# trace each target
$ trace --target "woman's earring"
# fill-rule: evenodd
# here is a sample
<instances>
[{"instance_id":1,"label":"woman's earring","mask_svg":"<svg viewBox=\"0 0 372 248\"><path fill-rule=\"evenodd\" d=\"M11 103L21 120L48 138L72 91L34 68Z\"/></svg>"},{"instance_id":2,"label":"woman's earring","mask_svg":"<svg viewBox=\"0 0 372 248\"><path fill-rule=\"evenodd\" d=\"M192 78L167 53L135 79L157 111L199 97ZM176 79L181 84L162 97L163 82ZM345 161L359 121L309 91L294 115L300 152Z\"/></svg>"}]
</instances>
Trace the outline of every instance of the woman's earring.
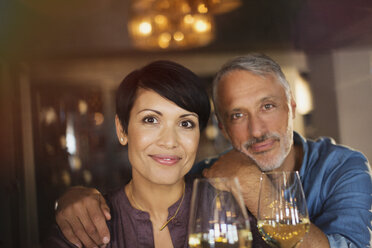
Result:
<instances>
[{"instance_id":1,"label":"woman's earring","mask_svg":"<svg viewBox=\"0 0 372 248\"><path fill-rule=\"evenodd\" d=\"M121 137L120 140L122 143L124 141L123 137Z\"/></svg>"}]
</instances>

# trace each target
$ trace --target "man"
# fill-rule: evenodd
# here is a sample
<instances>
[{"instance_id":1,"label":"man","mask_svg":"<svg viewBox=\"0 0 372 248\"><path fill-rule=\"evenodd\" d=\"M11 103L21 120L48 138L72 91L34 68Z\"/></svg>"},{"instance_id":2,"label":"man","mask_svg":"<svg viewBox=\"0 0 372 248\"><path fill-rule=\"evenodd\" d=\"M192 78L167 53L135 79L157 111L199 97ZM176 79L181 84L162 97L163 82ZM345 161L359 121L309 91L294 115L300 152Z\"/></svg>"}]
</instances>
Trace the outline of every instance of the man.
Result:
<instances>
[{"instance_id":1,"label":"man","mask_svg":"<svg viewBox=\"0 0 372 248\"><path fill-rule=\"evenodd\" d=\"M370 247L372 214L371 210L372 200L372 180L368 161L361 153L342 146L336 145L326 137L314 142L305 139L293 131L293 119L295 115L296 104L287 81L278 64L265 55L249 55L234 59L223 66L216 76L213 85L213 98L220 128L225 137L229 140L234 148L213 161L207 161L195 170L203 170L204 177L220 177L235 176L239 178L245 203L251 213L257 217L259 183L262 171L299 171L307 202L311 223L310 228L300 247L330 247L334 248L347 247ZM107 243L109 235L104 219L109 219L109 211L99 193L91 189L76 188L69 191L59 201L60 205L57 215L57 222L68 239L77 244L81 242L88 247L97 244Z\"/></svg>"}]
</instances>

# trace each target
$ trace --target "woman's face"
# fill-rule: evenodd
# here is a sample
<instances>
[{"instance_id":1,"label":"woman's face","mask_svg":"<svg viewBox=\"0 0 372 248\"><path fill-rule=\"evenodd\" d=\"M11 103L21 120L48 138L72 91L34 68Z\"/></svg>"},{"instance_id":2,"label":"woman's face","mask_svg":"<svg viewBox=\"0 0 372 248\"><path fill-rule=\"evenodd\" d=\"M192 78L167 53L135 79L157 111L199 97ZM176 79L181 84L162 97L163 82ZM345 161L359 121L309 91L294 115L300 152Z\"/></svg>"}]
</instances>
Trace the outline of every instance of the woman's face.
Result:
<instances>
[{"instance_id":1,"label":"woman's face","mask_svg":"<svg viewBox=\"0 0 372 248\"><path fill-rule=\"evenodd\" d=\"M132 172L133 178L137 178L141 180L146 180L156 184L162 184L167 185L177 183L190 170L194 162L198 146L200 136L198 116L194 113L181 108L174 103L161 96L154 91L143 89L139 89L137 93L137 97L131 110L127 134L123 133L117 117L116 119L117 133L120 141L123 145L128 144L128 150L129 160L132 166Z\"/></svg>"}]
</instances>

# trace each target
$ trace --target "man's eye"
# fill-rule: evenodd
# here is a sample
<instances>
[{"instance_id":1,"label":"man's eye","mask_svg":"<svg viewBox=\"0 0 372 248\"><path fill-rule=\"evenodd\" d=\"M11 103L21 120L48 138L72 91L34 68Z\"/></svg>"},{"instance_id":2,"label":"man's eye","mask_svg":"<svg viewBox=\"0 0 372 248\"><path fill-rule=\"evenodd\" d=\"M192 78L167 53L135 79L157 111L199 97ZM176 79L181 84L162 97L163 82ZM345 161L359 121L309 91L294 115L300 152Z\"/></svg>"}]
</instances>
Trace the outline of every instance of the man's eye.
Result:
<instances>
[{"instance_id":1,"label":"man's eye","mask_svg":"<svg viewBox=\"0 0 372 248\"><path fill-rule=\"evenodd\" d=\"M275 107L274 106L273 104L266 104L263 106L265 110L269 110Z\"/></svg>"},{"instance_id":2,"label":"man's eye","mask_svg":"<svg viewBox=\"0 0 372 248\"><path fill-rule=\"evenodd\" d=\"M154 117L145 117L143 120L143 122L148 123L154 123L154 124L158 123L158 120Z\"/></svg>"},{"instance_id":3,"label":"man's eye","mask_svg":"<svg viewBox=\"0 0 372 248\"><path fill-rule=\"evenodd\" d=\"M191 128L195 127L195 123L191 121L183 121L179 124L183 127L186 128Z\"/></svg>"},{"instance_id":4,"label":"man's eye","mask_svg":"<svg viewBox=\"0 0 372 248\"><path fill-rule=\"evenodd\" d=\"M231 115L231 120L237 120L243 117L244 116L243 113L235 113Z\"/></svg>"}]
</instances>

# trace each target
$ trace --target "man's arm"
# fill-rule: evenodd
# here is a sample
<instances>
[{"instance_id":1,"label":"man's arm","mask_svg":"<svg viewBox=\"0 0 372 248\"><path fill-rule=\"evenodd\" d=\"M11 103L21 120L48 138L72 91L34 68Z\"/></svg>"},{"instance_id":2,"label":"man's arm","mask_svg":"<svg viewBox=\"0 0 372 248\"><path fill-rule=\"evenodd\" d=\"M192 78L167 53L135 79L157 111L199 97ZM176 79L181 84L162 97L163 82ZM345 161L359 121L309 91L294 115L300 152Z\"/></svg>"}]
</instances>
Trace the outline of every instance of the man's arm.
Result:
<instances>
[{"instance_id":1,"label":"man's arm","mask_svg":"<svg viewBox=\"0 0 372 248\"><path fill-rule=\"evenodd\" d=\"M203 171L203 176L211 178L214 177L237 177L241 186L242 195L245 203L250 212L257 218L258 203L259 197L259 188L260 184L261 170L256 166L254 162L245 155L238 151L233 150L221 156L210 168ZM300 247L317 248L326 248L330 247L326 235L317 227L313 224L311 224L310 229L303 241Z\"/></svg>"},{"instance_id":2,"label":"man's arm","mask_svg":"<svg viewBox=\"0 0 372 248\"><path fill-rule=\"evenodd\" d=\"M95 189L82 187L73 187L63 194L61 198L58 201L58 206L56 210L56 221L63 234L67 240L79 247L83 245L88 248L100 246L108 243L110 239L110 234L106 222L111 218L110 214L110 210L100 192Z\"/></svg>"},{"instance_id":3,"label":"man's arm","mask_svg":"<svg viewBox=\"0 0 372 248\"><path fill-rule=\"evenodd\" d=\"M203 176L208 178L219 177L237 177L240 185L244 201L247 207L254 216L257 216L257 211L259 192L260 179L261 175L261 171L255 164L252 160L242 153L234 149L220 156L218 160L214 162L210 168L203 170Z\"/></svg>"},{"instance_id":4,"label":"man's arm","mask_svg":"<svg viewBox=\"0 0 372 248\"><path fill-rule=\"evenodd\" d=\"M313 222L327 234L331 247L371 247L372 214L371 210L372 202L372 182L369 164L363 155L354 151L343 150L342 153L337 153L332 157L333 165L329 166L325 173L321 177L321 187L318 195L316 195L318 201L317 212L313 213Z\"/></svg>"}]
</instances>

